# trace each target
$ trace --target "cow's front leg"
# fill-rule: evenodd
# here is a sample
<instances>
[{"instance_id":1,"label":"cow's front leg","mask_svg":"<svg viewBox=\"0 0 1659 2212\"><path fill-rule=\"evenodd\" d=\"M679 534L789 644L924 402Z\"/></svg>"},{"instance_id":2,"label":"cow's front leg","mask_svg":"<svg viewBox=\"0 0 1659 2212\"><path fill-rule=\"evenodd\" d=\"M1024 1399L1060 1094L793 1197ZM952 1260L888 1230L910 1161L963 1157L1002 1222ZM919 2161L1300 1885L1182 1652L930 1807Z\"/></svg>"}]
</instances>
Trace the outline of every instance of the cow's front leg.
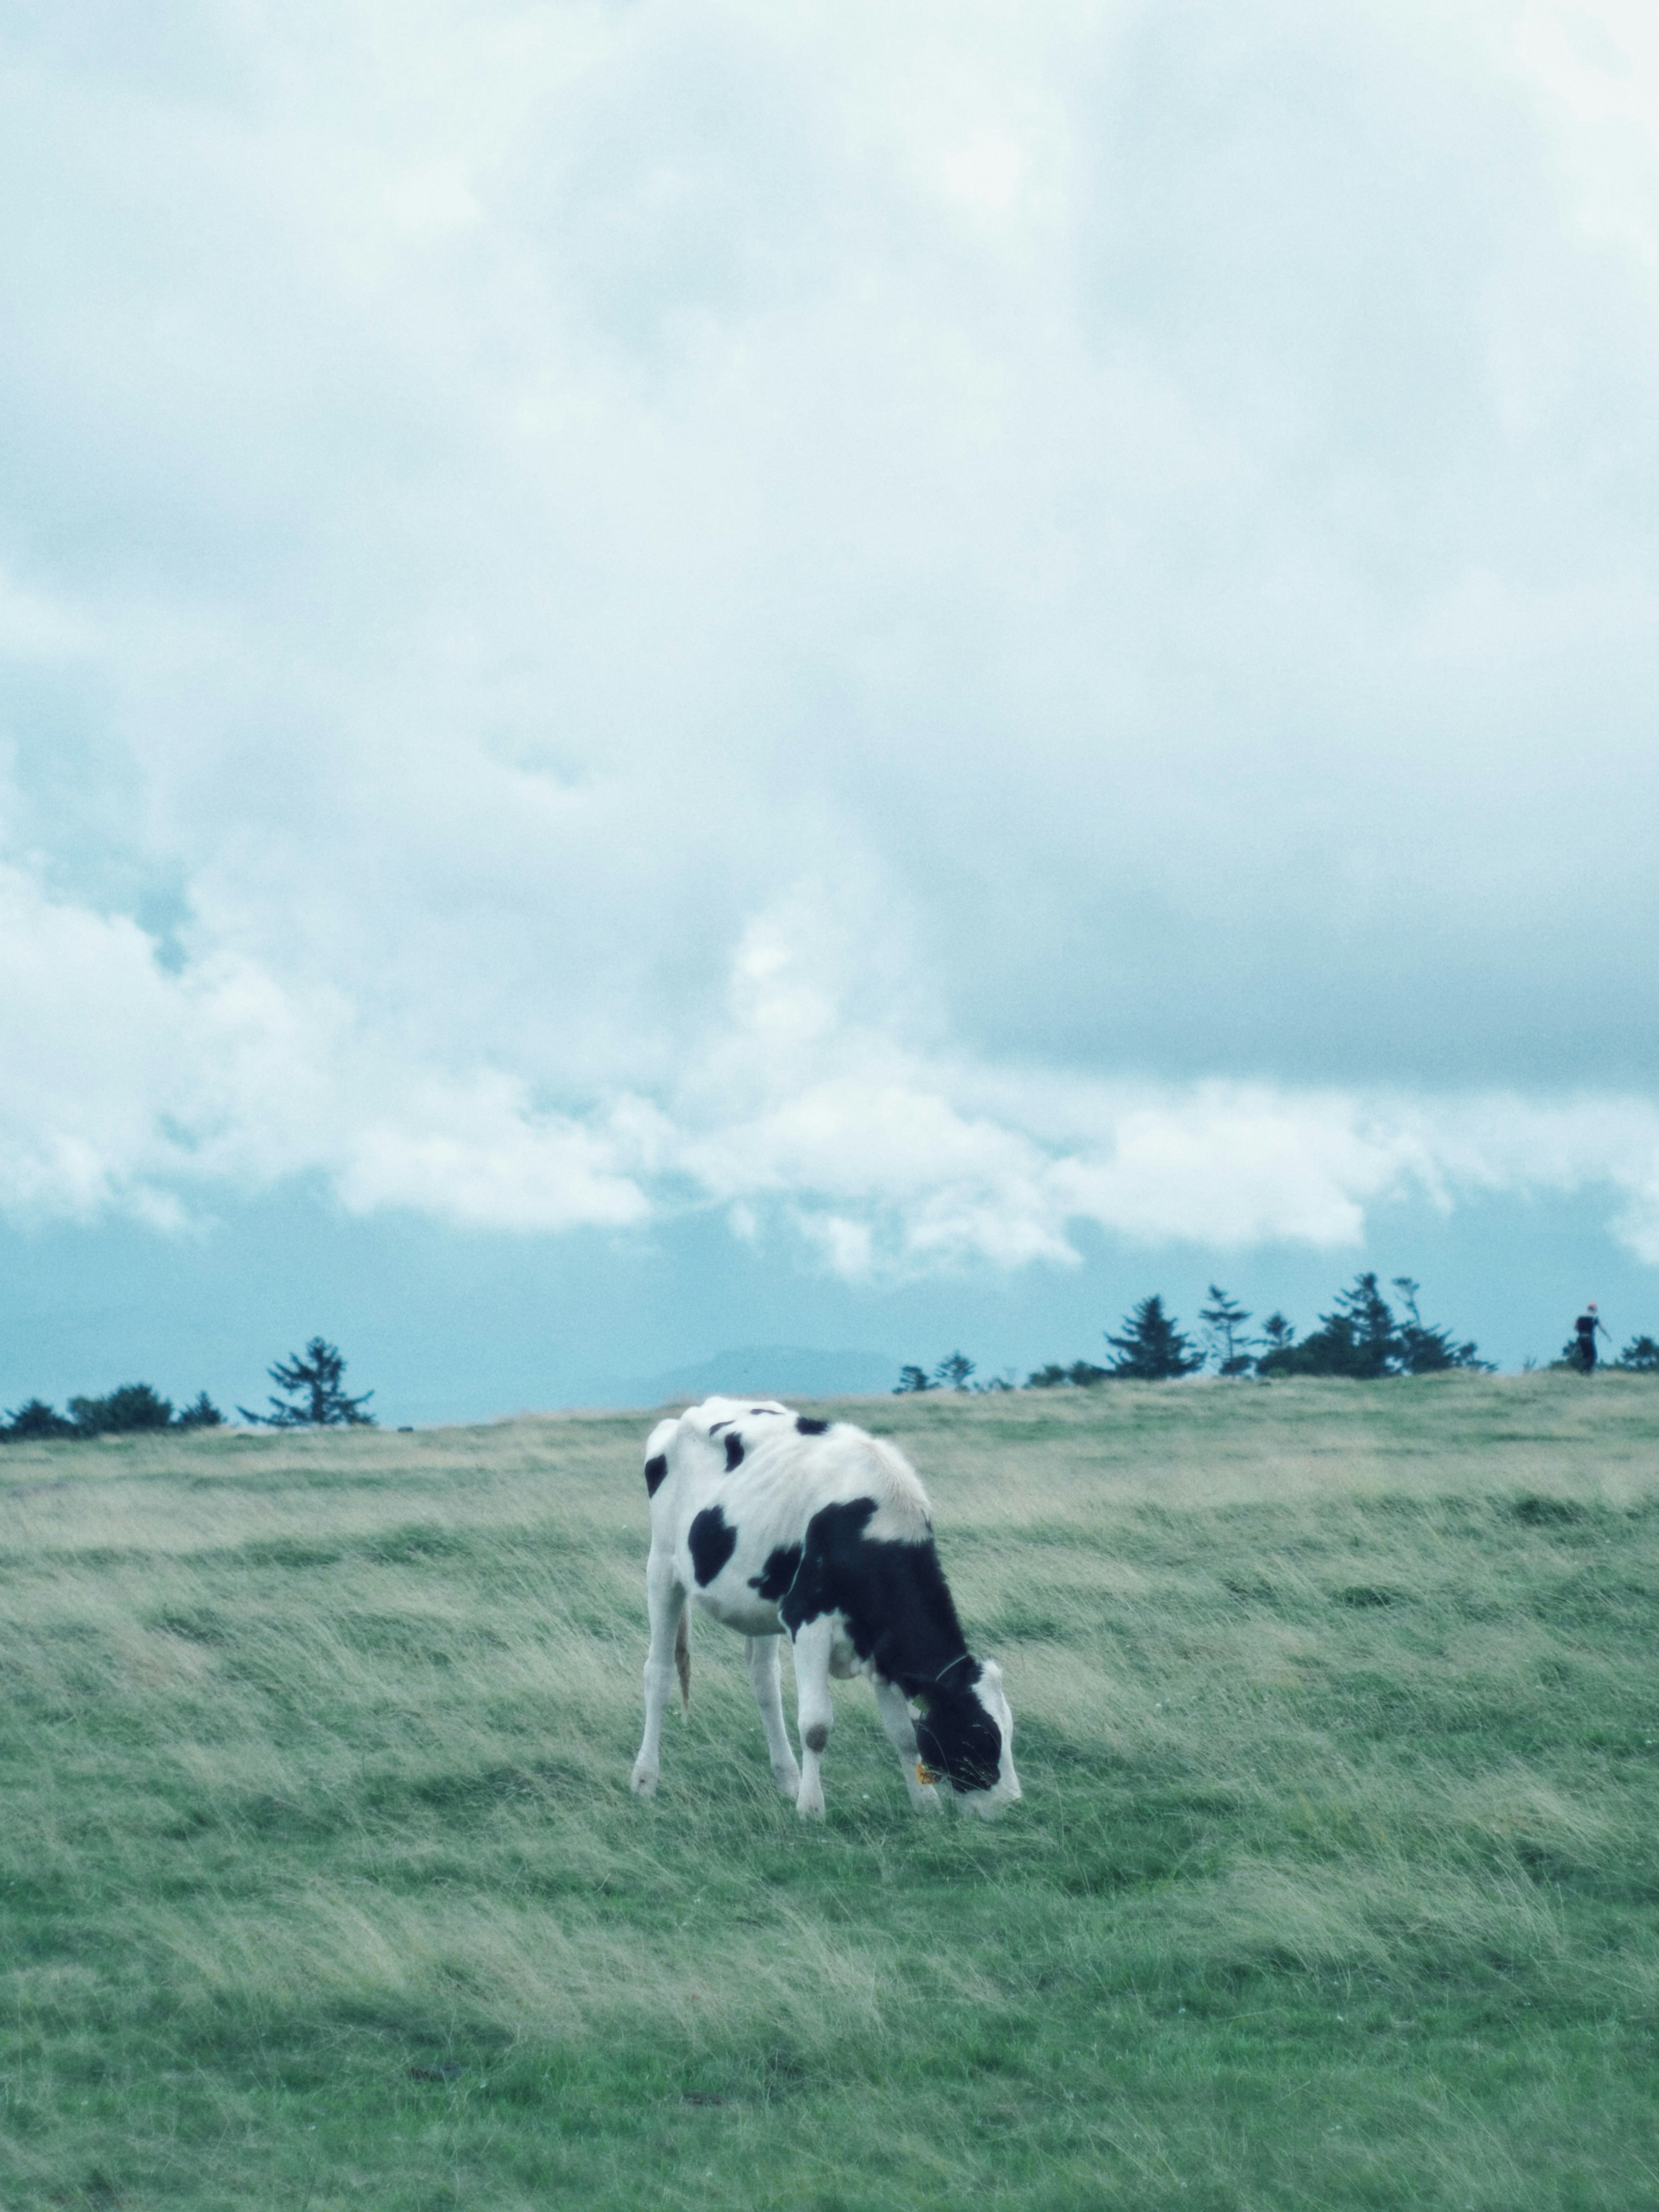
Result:
<instances>
[{"instance_id":1,"label":"cow's front leg","mask_svg":"<svg viewBox=\"0 0 1659 2212\"><path fill-rule=\"evenodd\" d=\"M671 1554L653 1553L647 1564L647 1583L650 1629L649 1648L644 1670L646 1718L644 1734L630 1779L634 1792L646 1798L654 1795L659 1773L659 1741L663 1717L671 1698L675 1674L675 1644L687 1595L675 1576Z\"/></svg>"},{"instance_id":2,"label":"cow's front leg","mask_svg":"<svg viewBox=\"0 0 1659 2212\"><path fill-rule=\"evenodd\" d=\"M802 1747L801 1778L796 1797L797 1811L805 1817L821 1817L825 1808L821 1778L821 1759L833 1726L834 1716L829 1685L834 1628L826 1617L803 1626L793 1638L799 1730Z\"/></svg>"},{"instance_id":3,"label":"cow's front leg","mask_svg":"<svg viewBox=\"0 0 1659 2212\"><path fill-rule=\"evenodd\" d=\"M914 1724L904 1694L896 1684L878 1675L872 1675L872 1686L883 1728L898 1755L911 1804L918 1811L939 1811L940 1803L935 1788L920 1780L918 1746Z\"/></svg>"},{"instance_id":4,"label":"cow's front leg","mask_svg":"<svg viewBox=\"0 0 1659 2212\"><path fill-rule=\"evenodd\" d=\"M773 1778L781 1795L795 1796L802 1778L788 1737L783 1715L781 1692L779 1637L773 1635L746 1639L746 1656L751 1683L766 1735Z\"/></svg>"}]
</instances>

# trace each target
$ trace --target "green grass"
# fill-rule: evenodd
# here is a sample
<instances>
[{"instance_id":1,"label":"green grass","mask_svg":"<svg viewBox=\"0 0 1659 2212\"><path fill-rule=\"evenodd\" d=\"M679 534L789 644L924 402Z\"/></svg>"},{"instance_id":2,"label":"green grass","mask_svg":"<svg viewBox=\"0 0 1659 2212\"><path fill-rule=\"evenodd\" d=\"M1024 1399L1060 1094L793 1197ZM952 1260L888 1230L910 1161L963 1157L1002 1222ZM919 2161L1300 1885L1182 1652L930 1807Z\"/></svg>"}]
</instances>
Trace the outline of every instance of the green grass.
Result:
<instances>
[{"instance_id":1,"label":"green grass","mask_svg":"<svg viewBox=\"0 0 1659 2212\"><path fill-rule=\"evenodd\" d=\"M1162 1388L864 1406L921 1468L970 1641L1006 1664L1026 1801L997 1826L913 1817L863 1684L841 1686L822 1828L774 1797L736 1639L699 1624L690 1724L671 1717L658 1802L629 1796L644 1644L642 1417L559 1418L419 1435L182 1438L6 1449L1 1455L0 2206L338 2208L1659 2208L1659 1386L1634 1376Z\"/></svg>"}]
</instances>

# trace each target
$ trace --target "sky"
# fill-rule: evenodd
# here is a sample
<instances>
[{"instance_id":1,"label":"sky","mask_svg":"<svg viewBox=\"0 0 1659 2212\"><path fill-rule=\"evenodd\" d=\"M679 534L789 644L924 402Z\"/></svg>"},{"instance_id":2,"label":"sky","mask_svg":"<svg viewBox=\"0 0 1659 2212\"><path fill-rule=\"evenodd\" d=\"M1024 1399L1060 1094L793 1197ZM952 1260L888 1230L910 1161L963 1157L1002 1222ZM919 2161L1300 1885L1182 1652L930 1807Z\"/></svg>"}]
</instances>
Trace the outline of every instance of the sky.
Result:
<instances>
[{"instance_id":1,"label":"sky","mask_svg":"<svg viewBox=\"0 0 1659 2212\"><path fill-rule=\"evenodd\" d=\"M928 1364L959 1344L989 1373L1085 1355L1154 1288L1189 1320L1211 1280L1307 1326L1361 1267L1421 1279L1425 1309L1508 1366L1553 1355L1589 1295L1622 1336L1659 1328L1659 18L1612 0L1121 0L774 6L651 0L0 2L0 1403L147 1380L258 1405L266 1364L320 1330L390 1418L452 1419L577 1402L736 1346L819 1346Z\"/></svg>"}]
</instances>

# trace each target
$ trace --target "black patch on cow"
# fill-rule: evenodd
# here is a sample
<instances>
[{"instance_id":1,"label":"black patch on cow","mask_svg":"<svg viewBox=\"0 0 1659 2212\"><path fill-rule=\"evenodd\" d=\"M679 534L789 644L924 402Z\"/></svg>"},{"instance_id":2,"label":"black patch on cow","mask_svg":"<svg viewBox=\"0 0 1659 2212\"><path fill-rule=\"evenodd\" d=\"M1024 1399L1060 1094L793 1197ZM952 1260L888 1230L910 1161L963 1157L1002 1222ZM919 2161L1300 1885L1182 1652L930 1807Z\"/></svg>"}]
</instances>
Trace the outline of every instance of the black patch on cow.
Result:
<instances>
[{"instance_id":1,"label":"black patch on cow","mask_svg":"<svg viewBox=\"0 0 1659 2212\"><path fill-rule=\"evenodd\" d=\"M716 1505L699 1512L691 1521L688 1534L688 1543L697 1584L706 1587L716 1577L732 1556L738 1542L738 1531L726 1524L721 1507Z\"/></svg>"},{"instance_id":2,"label":"black patch on cow","mask_svg":"<svg viewBox=\"0 0 1659 2212\"><path fill-rule=\"evenodd\" d=\"M792 1637L808 1621L838 1612L859 1656L927 1708L916 1727L921 1759L959 1790L989 1788L998 1780L1002 1745L1000 1729L973 1692L982 1669L970 1655L933 1541L872 1540L864 1533L878 1506L872 1498L822 1507L808 1522L799 1567L778 1609Z\"/></svg>"},{"instance_id":3,"label":"black patch on cow","mask_svg":"<svg viewBox=\"0 0 1659 2212\"><path fill-rule=\"evenodd\" d=\"M798 1545L775 1547L769 1555L761 1576L749 1577L749 1585L763 1599L775 1603L783 1600L793 1583L800 1565L803 1548Z\"/></svg>"},{"instance_id":4,"label":"black patch on cow","mask_svg":"<svg viewBox=\"0 0 1659 2212\"><path fill-rule=\"evenodd\" d=\"M782 1613L792 1636L805 1623L834 1611L842 1615L857 1653L912 1696L931 1690L942 1671L966 1656L966 1644L933 1543L869 1540L863 1532L877 1509L874 1498L866 1498L823 1507L808 1522L799 1571Z\"/></svg>"},{"instance_id":5,"label":"black patch on cow","mask_svg":"<svg viewBox=\"0 0 1659 2212\"><path fill-rule=\"evenodd\" d=\"M799 1414L795 1425L799 1432L805 1436L816 1436L826 1433L830 1425L827 1420Z\"/></svg>"},{"instance_id":6,"label":"black patch on cow","mask_svg":"<svg viewBox=\"0 0 1659 2212\"><path fill-rule=\"evenodd\" d=\"M726 1468L728 1473L734 1471L742 1463L744 1455L744 1447L740 1435L734 1430L726 1437Z\"/></svg>"},{"instance_id":7,"label":"black patch on cow","mask_svg":"<svg viewBox=\"0 0 1659 2212\"><path fill-rule=\"evenodd\" d=\"M732 1416L712 1425L708 1432L711 1439L720 1434L721 1431L732 1425Z\"/></svg>"},{"instance_id":8,"label":"black patch on cow","mask_svg":"<svg viewBox=\"0 0 1659 2212\"><path fill-rule=\"evenodd\" d=\"M647 1459L644 1470L648 1497L653 1497L668 1474L666 1455L658 1454Z\"/></svg>"}]
</instances>

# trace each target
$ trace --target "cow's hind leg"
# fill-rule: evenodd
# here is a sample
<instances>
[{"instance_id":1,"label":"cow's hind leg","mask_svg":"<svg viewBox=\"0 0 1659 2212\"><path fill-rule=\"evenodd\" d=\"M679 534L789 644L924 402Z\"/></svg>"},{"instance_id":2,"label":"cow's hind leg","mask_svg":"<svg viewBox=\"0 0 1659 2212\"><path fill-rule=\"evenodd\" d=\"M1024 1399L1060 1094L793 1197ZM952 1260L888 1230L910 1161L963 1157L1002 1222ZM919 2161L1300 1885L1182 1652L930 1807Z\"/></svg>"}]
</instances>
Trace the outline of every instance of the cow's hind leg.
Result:
<instances>
[{"instance_id":1,"label":"cow's hind leg","mask_svg":"<svg viewBox=\"0 0 1659 2212\"><path fill-rule=\"evenodd\" d=\"M829 1686L833 1628L828 1618L822 1618L800 1628L793 1640L797 1692L797 1716L802 1749L801 1778L796 1797L797 1811L805 1817L821 1817L825 1808L821 1778L821 1759L833 1726L834 1716Z\"/></svg>"},{"instance_id":2,"label":"cow's hind leg","mask_svg":"<svg viewBox=\"0 0 1659 2212\"><path fill-rule=\"evenodd\" d=\"M935 1788L921 1781L918 1773L918 1747L915 1728L904 1694L896 1684L878 1675L871 1678L883 1728L897 1754L912 1806L919 1811L938 1810L940 1803Z\"/></svg>"},{"instance_id":3,"label":"cow's hind leg","mask_svg":"<svg viewBox=\"0 0 1659 2212\"><path fill-rule=\"evenodd\" d=\"M774 1635L746 1638L746 1656L751 1683L766 1735L773 1780L782 1795L794 1797L800 1785L800 1773L787 1734L783 1714L781 1692L779 1637Z\"/></svg>"},{"instance_id":4,"label":"cow's hind leg","mask_svg":"<svg viewBox=\"0 0 1659 2212\"><path fill-rule=\"evenodd\" d=\"M647 1583L650 1628L649 1648L644 1670L646 1718L644 1734L630 1779L634 1792L647 1798L654 1795L659 1771L659 1741L664 1714L672 1698L676 1673L676 1643L687 1595L675 1576L671 1555L653 1553L647 1563Z\"/></svg>"}]
</instances>

